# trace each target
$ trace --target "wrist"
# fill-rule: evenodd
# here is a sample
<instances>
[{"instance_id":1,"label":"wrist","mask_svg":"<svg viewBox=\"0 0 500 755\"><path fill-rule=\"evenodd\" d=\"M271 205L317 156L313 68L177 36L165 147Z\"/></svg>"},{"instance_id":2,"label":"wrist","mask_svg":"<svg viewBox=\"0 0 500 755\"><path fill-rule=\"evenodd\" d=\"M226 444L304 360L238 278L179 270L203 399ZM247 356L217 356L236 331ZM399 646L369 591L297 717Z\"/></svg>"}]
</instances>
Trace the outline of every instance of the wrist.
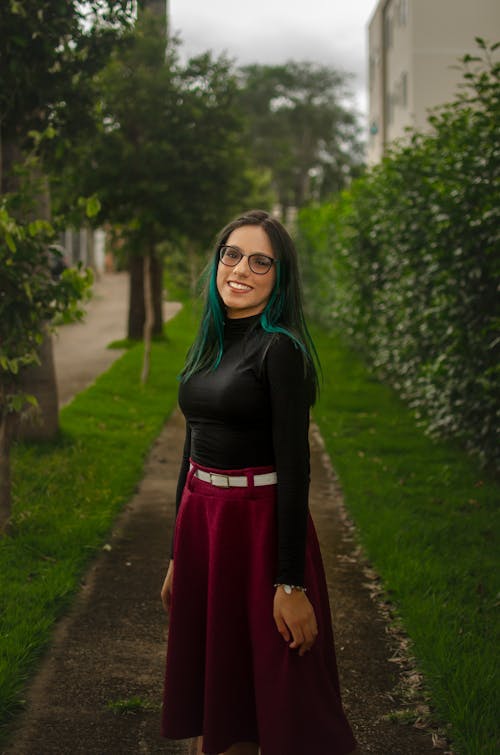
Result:
<instances>
[{"instance_id":1,"label":"wrist","mask_svg":"<svg viewBox=\"0 0 500 755\"><path fill-rule=\"evenodd\" d=\"M306 593L306 589L304 586L288 584L289 583L277 583L273 585L276 589L281 588L287 595L291 595L293 591Z\"/></svg>"}]
</instances>

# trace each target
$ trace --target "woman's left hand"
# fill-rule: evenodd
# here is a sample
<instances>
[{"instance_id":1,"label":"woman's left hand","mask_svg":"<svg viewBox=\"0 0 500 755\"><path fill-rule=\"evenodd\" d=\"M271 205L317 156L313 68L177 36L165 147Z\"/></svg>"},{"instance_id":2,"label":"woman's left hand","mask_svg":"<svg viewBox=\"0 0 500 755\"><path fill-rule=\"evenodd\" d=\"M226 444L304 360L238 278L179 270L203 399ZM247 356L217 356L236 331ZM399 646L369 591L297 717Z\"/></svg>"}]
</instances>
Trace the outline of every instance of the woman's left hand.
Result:
<instances>
[{"instance_id":1,"label":"woman's left hand","mask_svg":"<svg viewBox=\"0 0 500 755\"><path fill-rule=\"evenodd\" d=\"M312 648L318 634L318 629L314 609L304 591L292 590L291 594L286 594L282 586L277 586L274 600L273 615L278 630L291 649L298 649L300 657Z\"/></svg>"},{"instance_id":2,"label":"woman's left hand","mask_svg":"<svg viewBox=\"0 0 500 755\"><path fill-rule=\"evenodd\" d=\"M167 613L170 611L172 596L174 573L174 561L170 560L167 572L161 591L161 598L164 608Z\"/></svg>"}]
</instances>

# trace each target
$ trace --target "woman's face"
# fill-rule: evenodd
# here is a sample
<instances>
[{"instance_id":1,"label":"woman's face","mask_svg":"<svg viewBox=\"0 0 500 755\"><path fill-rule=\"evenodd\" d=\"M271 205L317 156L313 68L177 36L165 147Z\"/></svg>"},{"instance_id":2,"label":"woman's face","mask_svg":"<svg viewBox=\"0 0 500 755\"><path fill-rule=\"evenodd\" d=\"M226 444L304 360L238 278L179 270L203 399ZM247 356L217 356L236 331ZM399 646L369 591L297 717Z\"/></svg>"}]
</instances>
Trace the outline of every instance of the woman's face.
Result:
<instances>
[{"instance_id":1,"label":"woman's face","mask_svg":"<svg viewBox=\"0 0 500 755\"><path fill-rule=\"evenodd\" d=\"M243 256L236 266L230 267L219 261L217 273L217 289L227 309L227 316L231 319L243 318L258 314L264 310L272 292L276 278L276 272L274 263L266 274L256 274L250 269L247 256ZM224 245L234 247L245 255L260 253L275 260L275 255L268 236L262 227L251 225L239 227L231 233Z\"/></svg>"}]
</instances>

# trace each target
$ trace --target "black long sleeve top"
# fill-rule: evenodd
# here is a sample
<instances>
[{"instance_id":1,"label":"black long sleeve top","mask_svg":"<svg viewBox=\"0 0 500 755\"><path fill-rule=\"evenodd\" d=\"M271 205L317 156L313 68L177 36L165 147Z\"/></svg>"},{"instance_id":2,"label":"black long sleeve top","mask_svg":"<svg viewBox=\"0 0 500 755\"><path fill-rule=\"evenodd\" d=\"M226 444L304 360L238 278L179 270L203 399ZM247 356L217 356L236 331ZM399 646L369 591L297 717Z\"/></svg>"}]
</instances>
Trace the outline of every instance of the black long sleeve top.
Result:
<instances>
[{"instance_id":1,"label":"black long sleeve top","mask_svg":"<svg viewBox=\"0 0 500 755\"><path fill-rule=\"evenodd\" d=\"M200 465L228 470L259 466L274 466L277 473L278 569L276 582L303 585L310 471L308 433L310 408L314 394L314 384L301 350L290 337L284 334L270 334L262 330L258 316L226 320L223 357L217 368L195 374L180 386L179 403L186 420L186 436L177 489L177 509L180 504L191 458Z\"/></svg>"}]
</instances>

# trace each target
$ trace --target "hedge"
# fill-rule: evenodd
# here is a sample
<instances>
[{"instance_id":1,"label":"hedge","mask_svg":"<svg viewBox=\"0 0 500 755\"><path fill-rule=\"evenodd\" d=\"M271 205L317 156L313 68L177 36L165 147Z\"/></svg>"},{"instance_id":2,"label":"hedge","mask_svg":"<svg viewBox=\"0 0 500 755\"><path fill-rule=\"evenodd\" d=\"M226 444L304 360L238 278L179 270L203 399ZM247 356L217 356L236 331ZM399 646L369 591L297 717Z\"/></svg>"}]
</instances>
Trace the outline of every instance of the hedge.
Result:
<instances>
[{"instance_id":1,"label":"hedge","mask_svg":"<svg viewBox=\"0 0 500 755\"><path fill-rule=\"evenodd\" d=\"M488 465L500 462L499 423L500 415L499 366L500 208L500 65L490 59L499 44L489 47L478 38L483 57L464 57L464 89L457 99L434 113L429 120L429 133L408 132L407 137L392 148L381 162L330 204L302 209L298 218L298 235L304 263L305 290L312 316L328 327L340 329L366 356L380 375L391 383L414 410L432 436L453 437Z\"/></svg>"}]
</instances>

